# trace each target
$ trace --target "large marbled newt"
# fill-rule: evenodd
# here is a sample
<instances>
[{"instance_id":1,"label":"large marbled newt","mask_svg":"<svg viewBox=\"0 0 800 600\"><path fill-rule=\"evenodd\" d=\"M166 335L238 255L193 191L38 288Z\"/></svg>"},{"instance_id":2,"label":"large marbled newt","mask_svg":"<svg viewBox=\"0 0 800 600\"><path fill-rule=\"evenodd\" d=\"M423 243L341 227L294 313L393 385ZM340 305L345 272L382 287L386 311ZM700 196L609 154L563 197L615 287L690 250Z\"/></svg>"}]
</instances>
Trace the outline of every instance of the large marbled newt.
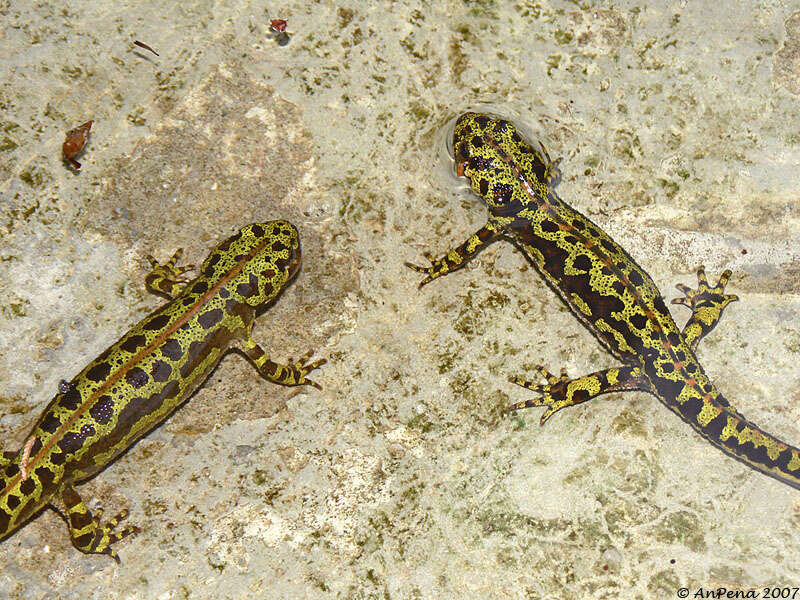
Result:
<instances>
[{"instance_id":1,"label":"large marbled newt","mask_svg":"<svg viewBox=\"0 0 800 600\"><path fill-rule=\"evenodd\" d=\"M275 299L298 272L302 261L298 232L292 224L281 220L248 225L218 245L200 267L198 277L188 282L182 274L193 267L175 267L180 250L163 266L149 257L153 268L145 283L149 291L168 297L170 301L141 321L82 370L72 381L60 383L59 391L42 414L19 451L0 454L0 540L8 537L41 509L60 498L64 505L73 544L84 553L108 554L119 561L112 544L139 530L131 526L116 530L126 511L102 525L98 509L93 517L73 486L97 473L178 408L198 388L229 349L240 349L267 380L284 385L318 385L305 376L326 361L308 362L312 353L285 365L271 361L250 335L255 316Z\"/></svg>"},{"instance_id":2,"label":"large marbled newt","mask_svg":"<svg viewBox=\"0 0 800 600\"><path fill-rule=\"evenodd\" d=\"M420 286L463 266L491 241L504 236L515 243L589 330L623 365L570 380L563 370L558 378L540 366L536 368L548 381L544 386L512 376L510 380L541 395L510 406L512 410L529 407L548 407L541 418L542 423L559 410L610 392L639 390L651 393L713 445L750 467L800 489L800 451L758 428L737 412L710 381L694 354L698 343L717 323L725 307L737 297L722 293L731 272L725 271L716 286L709 286L701 266L697 291L678 285L686 297L673 300L694 310L683 331L676 326L655 283L630 255L589 219L566 204L553 190L559 177L558 162L552 162L543 147L537 149L526 142L510 121L470 112L456 119L452 145L458 174L467 178L473 191L487 203L490 215L487 223L459 246L425 267L406 265L427 275Z\"/></svg>"}]
</instances>

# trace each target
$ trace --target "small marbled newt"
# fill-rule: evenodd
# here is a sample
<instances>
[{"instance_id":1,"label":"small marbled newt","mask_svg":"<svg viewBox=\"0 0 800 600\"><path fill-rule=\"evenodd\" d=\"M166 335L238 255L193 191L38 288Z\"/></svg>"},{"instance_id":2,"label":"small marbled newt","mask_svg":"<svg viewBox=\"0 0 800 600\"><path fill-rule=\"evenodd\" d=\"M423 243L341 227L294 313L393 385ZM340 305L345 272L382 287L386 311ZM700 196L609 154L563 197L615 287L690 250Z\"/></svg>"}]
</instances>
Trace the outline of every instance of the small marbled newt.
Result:
<instances>
[{"instance_id":1,"label":"small marbled newt","mask_svg":"<svg viewBox=\"0 0 800 600\"><path fill-rule=\"evenodd\" d=\"M0 453L0 541L10 535L44 507L60 498L64 505L73 544L82 552L109 555L120 562L112 544L139 530L135 527L116 528L128 512L124 511L104 525L100 523L101 510L92 515L73 486L97 473L152 429L168 418L203 382L229 349L240 349L267 380L284 385L318 385L305 376L326 361L308 362L312 353L285 365L273 362L250 336L256 314L271 303L297 274L302 260L297 228L283 220L247 225L218 245L199 268L199 276L188 282L182 274L193 267L175 267L180 250L163 266L148 256L153 269L146 279L148 291L168 297L170 301L141 321L88 365L71 382L61 381L58 393L43 412L20 451Z\"/></svg>"}]
</instances>

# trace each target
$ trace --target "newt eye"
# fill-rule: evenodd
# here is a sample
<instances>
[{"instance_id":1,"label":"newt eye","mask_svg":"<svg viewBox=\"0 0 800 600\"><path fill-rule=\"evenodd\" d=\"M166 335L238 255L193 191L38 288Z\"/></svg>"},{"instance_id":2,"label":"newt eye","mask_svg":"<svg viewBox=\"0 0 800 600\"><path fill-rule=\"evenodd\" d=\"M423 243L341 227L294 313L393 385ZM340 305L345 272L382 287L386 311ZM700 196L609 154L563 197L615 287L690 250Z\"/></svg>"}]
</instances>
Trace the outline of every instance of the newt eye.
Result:
<instances>
[{"instance_id":1,"label":"newt eye","mask_svg":"<svg viewBox=\"0 0 800 600\"><path fill-rule=\"evenodd\" d=\"M494 126L494 131L498 133L504 133L507 129L509 125L508 121L501 120L497 120Z\"/></svg>"},{"instance_id":2,"label":"newt eye","mask_svg":"<svg viewBox=\"0 0 800 600\"><path fill-rule=\"evenodd\" d=\"M495 184L492 189L494 202L497 204L503 204L507 202L511 199L513 192L513 187L508 184Z\"/></svg>"},{"instance_id":3,"label":"newt eye","mask_svg":"<svg viewBox=\"0 0 800 600\"><path fill-rule=\"evenodd\" d=\"M472 156L468 162L470 168L476 171L483 171L491 167L491 160L485 158L480 156Z\"/></svg>"}]
</instances>

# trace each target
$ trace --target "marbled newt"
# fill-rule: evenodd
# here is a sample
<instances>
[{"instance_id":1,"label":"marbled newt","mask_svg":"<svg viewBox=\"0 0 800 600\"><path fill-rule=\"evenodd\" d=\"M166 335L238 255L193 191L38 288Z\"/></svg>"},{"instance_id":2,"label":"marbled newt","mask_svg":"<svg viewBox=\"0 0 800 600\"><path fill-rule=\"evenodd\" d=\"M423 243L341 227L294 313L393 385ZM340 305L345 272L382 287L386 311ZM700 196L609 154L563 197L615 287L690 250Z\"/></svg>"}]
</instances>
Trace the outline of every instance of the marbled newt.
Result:
<instances>
[{"instance_id":1,"label":"marbled newt","mask_svg":"<svg viewBox=\"0 0 800 600\"><path fill-rule=\"evenodd\" d=\"M84 553L110 555L120 562L112 544L139 530L132 526L117 529L127 510L101 525L99 509L92 515L73 486L97 473L148 432L169 417L202 384L228 349L240 349L267 380L284 385L318 385L305 376L326 361L308 362L312 353L285 365L273 362L250 336L255 316L274 300L299 271L301 260L300 240L293 224L281 220L247 225L218 245L202 264L197 277L189 282L183 274L193 267L175 267L180 250L163 266L148 256L153 269L146 279L147 290L170 298L169 302L142 320L68 382L62 380L57 393L38 420L18 452L2 452L0 460L0 540L8 537L41 509L61 497L73 544Z\"/></svg>"},{"instance_id":2,"label":"marbled newt","mask_svg":"<svg viewBox=\"0 0 800 600\"><path fill-rule=\"evenodd\" d=\"M530 407L546 407L541 423L562 409L610 392L639 390L649 392L717 448L755 469L800 489L800 451L758 428L738 413L710 381L694 354L698 344L716 325L725 307L738 297L723 293L731 271L724 271L716 286L709 286L702 266L698 272L698 290L677 286L686 296L672 301L692 308L692 315L682 331L675 324L654 282L632 257L592 221L566 204L553 190L559 178L558 161L551 161L544 148L536 149L521 136L510 121L469 112L456 119L452 145L458 175L468 178L471 189L488 204L488 222L458 247L431 262L431 267L408 266L427 275L420 286L462 267L489 243L501 237L508 238L521 250L577 317L623 365L572 379L563 370L558 378L542 367L536 369L548 382L542 385L513 376L509 380L540 395L509 407L513 410Z\"/></svg>"}]
</instances>

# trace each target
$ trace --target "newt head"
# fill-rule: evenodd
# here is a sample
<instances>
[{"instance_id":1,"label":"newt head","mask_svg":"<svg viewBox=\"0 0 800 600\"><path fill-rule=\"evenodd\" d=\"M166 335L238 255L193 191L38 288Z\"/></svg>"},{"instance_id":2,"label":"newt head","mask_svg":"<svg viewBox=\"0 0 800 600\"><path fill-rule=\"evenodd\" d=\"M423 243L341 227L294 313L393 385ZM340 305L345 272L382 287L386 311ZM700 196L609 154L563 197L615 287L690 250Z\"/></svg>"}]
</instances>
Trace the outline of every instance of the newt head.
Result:
<instances>
[{"instance_id":1,"label":"newt head","mask_svg":"<svg viewBox=\"0 0 800 600\"><path fill-rule=\"evenodd\" d=\"M288 272L287 282L291 280L296 276L300 269L302 264L302 256L299 235L296 228L290 223L286 221L275 221L275 232L280 231L280 235L285 239L289 250L289 255L286 264L287 274Z\"/></svg>"},{"instance_id":2,"label":"newt head","mask_svg":"<svg viewBox=\"0 0 800 600\"><path fill-rule=\"evenodd\" d=\"M534 149L519 133L514 124L505 119L478 113L469 112L460 116L456 121L453 134L453 152L457 175L467 178L473 191L485 201L492 212L506 215L516 212L524 206L537 200L537 194L547 194L548 163L545 155Z\"/></svg>"},{"instance_id":3,"label":"newt head","mask_svg":"<svg viewBox=\"0 0 800 600\"><path fill-rule=\"evenodd\" d=\"M237 248L236 253L240 255L245 254L251 256L245 263L240 274L237 278L245 280L252 291L245 299L250 306L262 307L272 301L280 292L299 272L302 261L302 256L299 235L296 228L285 219L267 222L250 224L240 230L242 248Z\"/></svg>"}]
</instances>

